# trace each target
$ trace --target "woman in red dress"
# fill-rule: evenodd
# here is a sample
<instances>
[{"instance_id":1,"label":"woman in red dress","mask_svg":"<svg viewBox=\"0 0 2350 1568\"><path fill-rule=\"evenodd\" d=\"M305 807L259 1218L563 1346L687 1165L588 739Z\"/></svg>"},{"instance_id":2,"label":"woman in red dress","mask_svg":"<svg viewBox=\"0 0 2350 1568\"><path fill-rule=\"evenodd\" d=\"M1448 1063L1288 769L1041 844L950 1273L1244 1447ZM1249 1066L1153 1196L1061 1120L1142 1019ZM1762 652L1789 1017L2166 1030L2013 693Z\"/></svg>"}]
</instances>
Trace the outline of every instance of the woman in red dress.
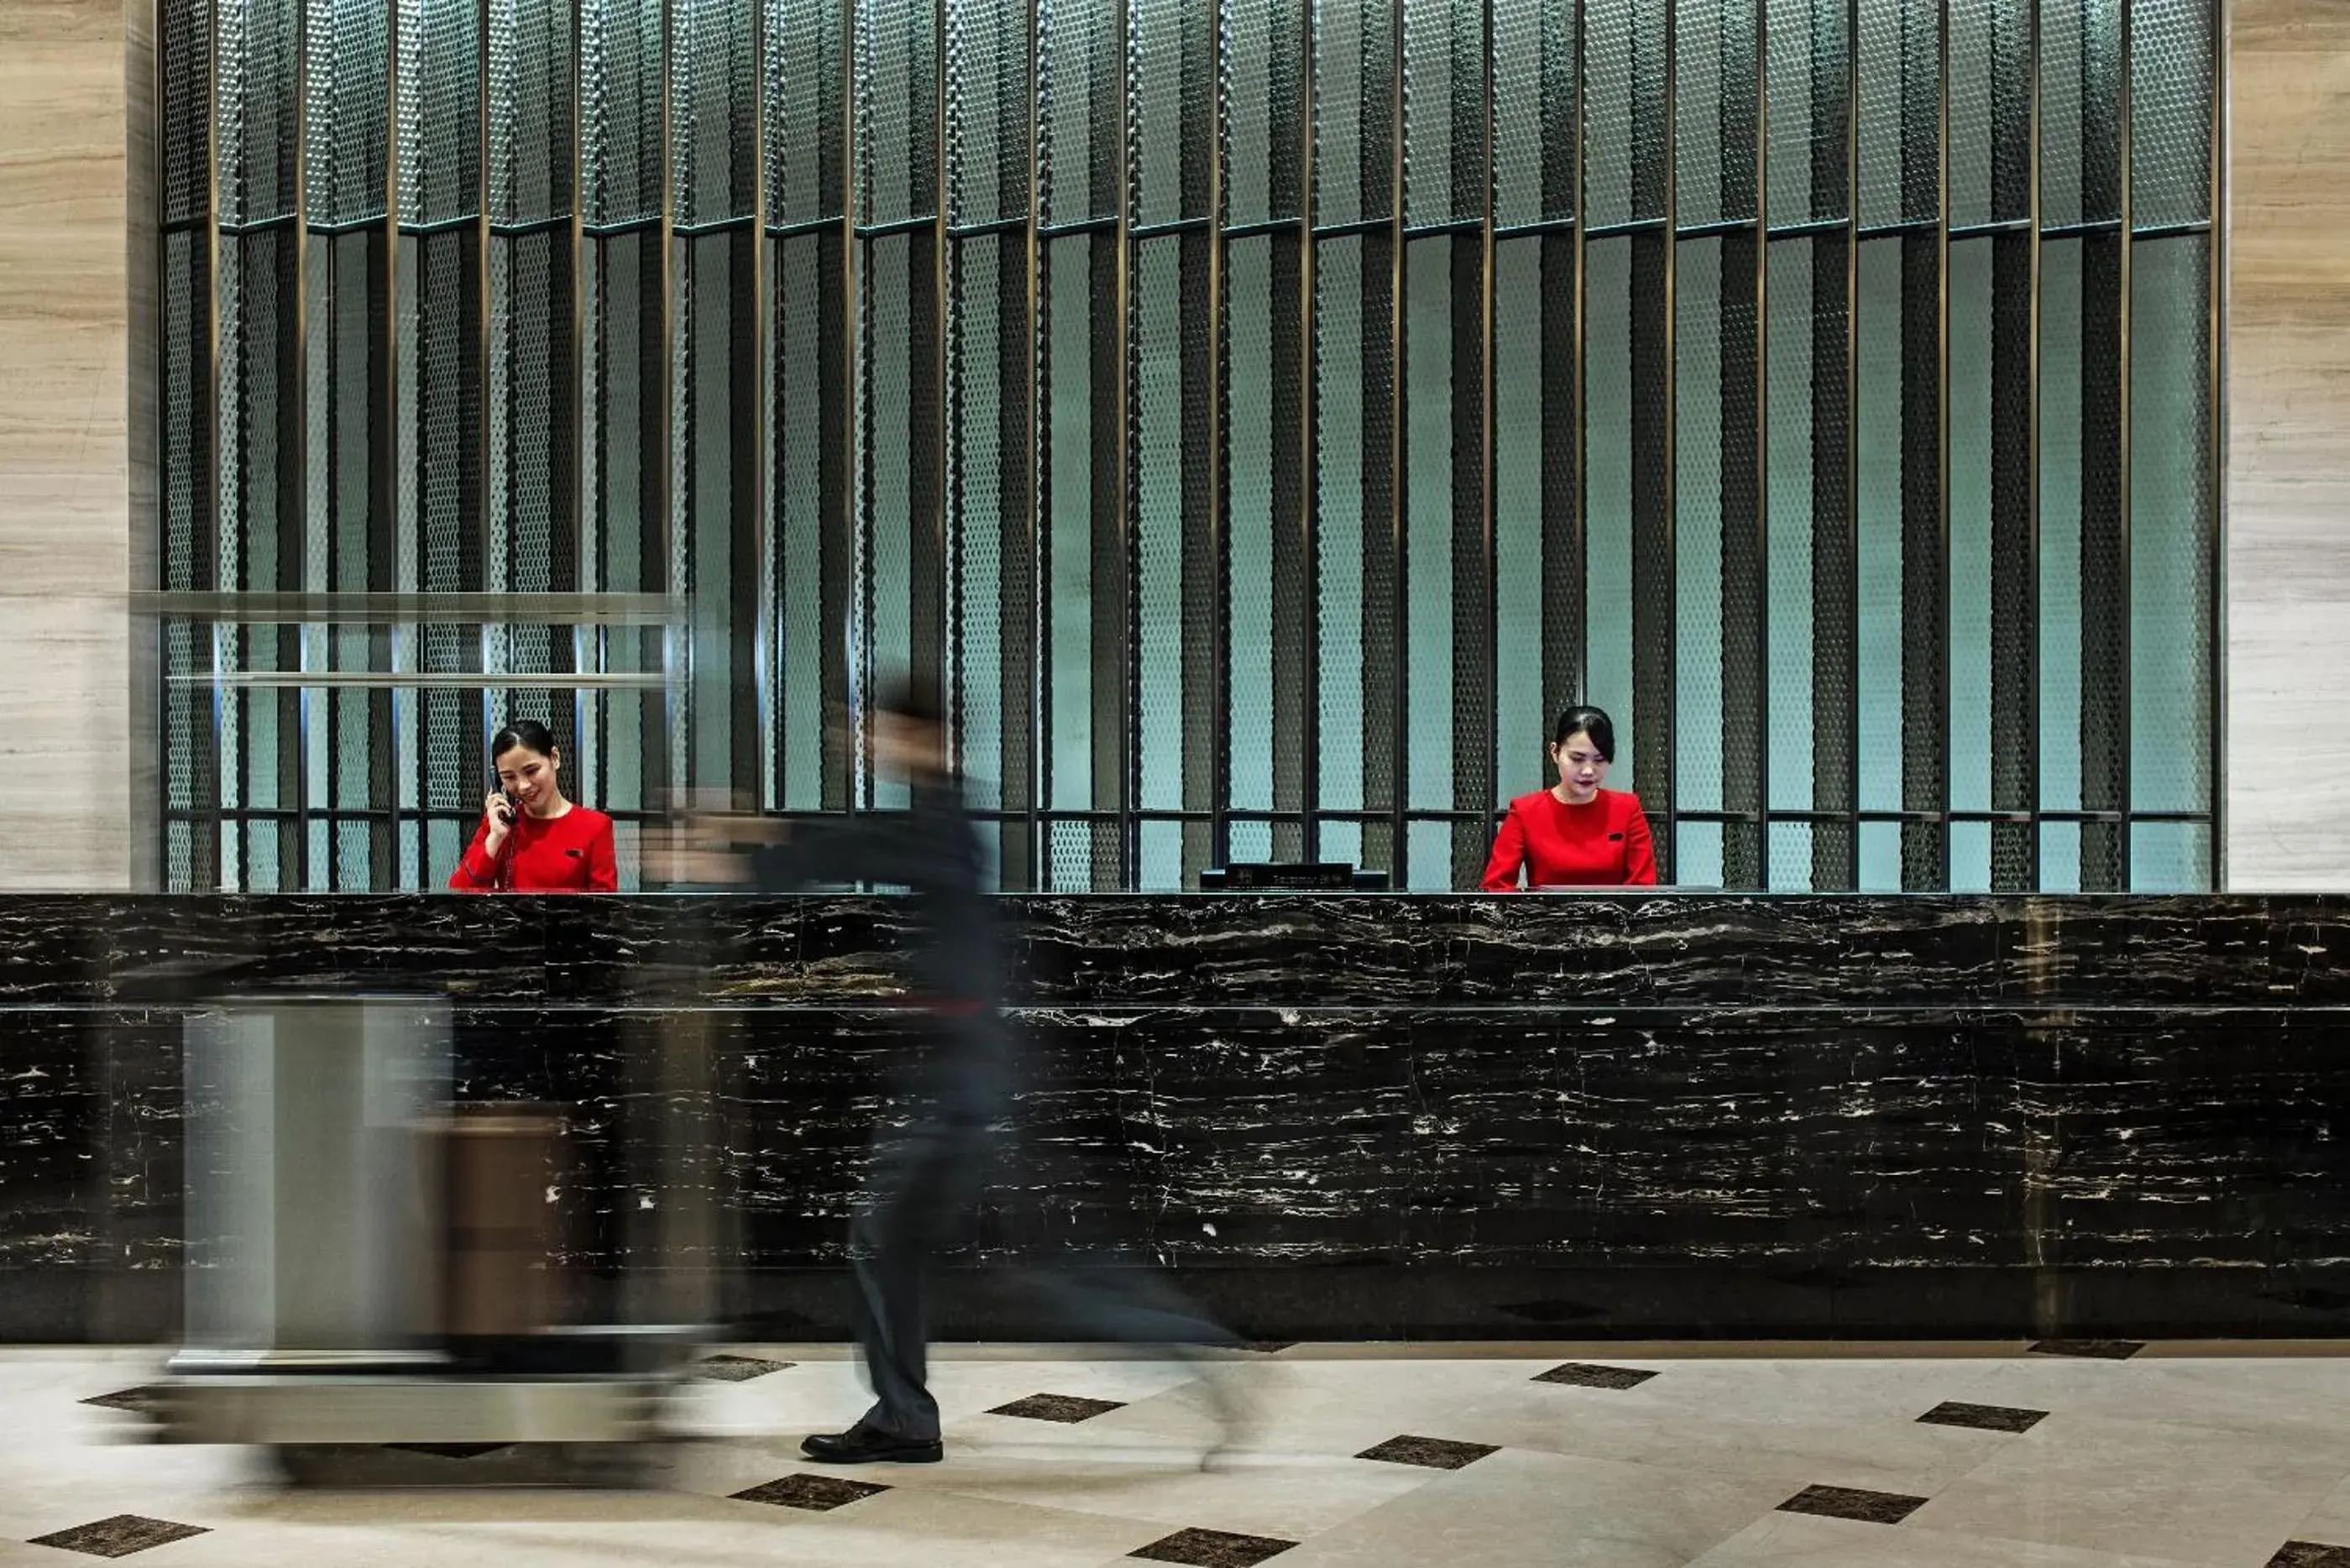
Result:
<instances>
[{"instance_id":1,"label":"woman in red dress","mask_svg":"<svg viewBox=\"0 0 2350 1568\"><path fill-rule=\"evenodd\" d=\"M560 753L545 725L524 719L501 731L493 742L492 755L500 787L487 797L481 823L448 885L463 892L610 892L618 889L613 823L605 814L568 802L559 785Z\"/></svg>"},{"instance_id":2,"label":"woman in red dress","mask_svg":"<svg viewBox=\"0 0 2350 1568\"><path fill-rule=\"evenodd\" d=\"M1649 828L1636 794L1600 788L1612 761L1615 744L1611 720L1601 709L1574 706L1559 715L1549 752L1559 774L1556 785L1513 799L1498 834L1482 884L1485 890L1499 891L1544 887L1654 885L1659 880Z\"/></svg>"}]
</instances>

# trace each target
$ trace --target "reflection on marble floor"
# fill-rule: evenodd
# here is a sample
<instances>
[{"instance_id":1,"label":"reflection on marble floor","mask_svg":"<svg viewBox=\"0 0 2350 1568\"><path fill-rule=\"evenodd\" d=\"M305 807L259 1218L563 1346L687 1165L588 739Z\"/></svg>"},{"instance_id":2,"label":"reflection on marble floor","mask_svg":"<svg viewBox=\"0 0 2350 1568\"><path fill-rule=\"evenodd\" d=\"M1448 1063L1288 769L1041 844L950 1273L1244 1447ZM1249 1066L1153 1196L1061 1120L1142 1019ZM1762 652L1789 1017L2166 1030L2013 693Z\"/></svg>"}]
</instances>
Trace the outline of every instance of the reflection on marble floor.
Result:
<instances>
[{"instance_id":1,"label":"reflection on marble floor","mask_svg":"<svg viewBox=\"0 0 2350 1568\"><path fill-rule=\"evenodd\" d=\"M830 1470L797 1457L800 1435L844 1423L864 1401L841 1346L735 1345L691 1392L684 1416L699 1437L661 1450L645 1489L579 1491L522 1484L547 1473L527 1450L422 1448L360 1456L364 1485L338 1490L279 1490L244 1451L141 1445L136 1390L160 1363L156 1352L78 1348L0 1351L0 1567L129 1556L163 1565L672 1564L1074 1568L1128 1562L1378 1568L1454 1563L1479 1568L2350 1568L2350 1356L2310 1345L1792 1346L1515 1345L1391 1347L1306 1345L1267 1348L1203 1368L1065 1346L951 1348L937 1366L950 1453L942 1466ZM1222 1379L1247 1413L1244 1432L1203 1469L1218 1430L1206 1379Z\"/></svg>"}]
</instances>

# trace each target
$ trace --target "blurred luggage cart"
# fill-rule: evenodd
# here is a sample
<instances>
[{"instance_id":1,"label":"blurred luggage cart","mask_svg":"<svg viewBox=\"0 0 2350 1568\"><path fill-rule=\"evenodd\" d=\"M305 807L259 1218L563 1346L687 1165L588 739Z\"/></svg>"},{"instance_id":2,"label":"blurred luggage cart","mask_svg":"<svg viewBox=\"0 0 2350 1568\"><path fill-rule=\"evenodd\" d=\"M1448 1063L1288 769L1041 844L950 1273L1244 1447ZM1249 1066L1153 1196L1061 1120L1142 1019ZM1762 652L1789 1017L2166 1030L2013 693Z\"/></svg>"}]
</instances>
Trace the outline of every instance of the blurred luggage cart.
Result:
<instances>
[{"instance_id":1,"label":"blurred luggage cart","mask_svg":"<svg viewBox=\"0 0 2350 1568\"><path fill-rule=\"evenodd\" d=\"M707 1104L702 1029L647 1017L625 1053L636 1126L621 1128L625 1224L621 1323L571 1322L553 1175L568 1164L559 1116L528 1106L455 1106L449 1008L434 999L274 994L220 1002L191 1016L186 1042L188 1247L183 1343L151 1401L163 1442L252 1444L272 1450L287 1480L332 1480L355 1448L546 1445L559 1480L616 1480L671 1429L667 1415L711 1335L715 1231L692 1106Z\"/></svg>"}]
</instances>

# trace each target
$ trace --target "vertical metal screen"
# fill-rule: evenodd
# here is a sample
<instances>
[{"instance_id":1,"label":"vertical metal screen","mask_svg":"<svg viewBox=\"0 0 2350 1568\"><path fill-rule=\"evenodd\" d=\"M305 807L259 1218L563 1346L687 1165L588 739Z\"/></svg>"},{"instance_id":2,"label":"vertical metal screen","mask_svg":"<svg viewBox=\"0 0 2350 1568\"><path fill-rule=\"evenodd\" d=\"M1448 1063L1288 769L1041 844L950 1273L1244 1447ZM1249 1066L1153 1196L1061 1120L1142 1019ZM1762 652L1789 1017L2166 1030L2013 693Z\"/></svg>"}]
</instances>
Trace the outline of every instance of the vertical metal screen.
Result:
<instances>
[{"instance_id":1,"label":"vertical metal screen","mask_svg":"<svg viewBox=\"0 0 2350 1568\"><path fill-rule=\"evenodd\" d=\"M635 829L681 786L785 815L886 810L899 803L838 722L898 670L936 677L1007 888L1178 888L1228 857L1353 859L1421 889L1473 886L1500 806L1544 782L1547 717L1573 701L1608 708L1670 880L1746 888L2191 888L2218 877L2217 6L2196 0L160 0L159 561L185 610L161 624L164 872L175 888L438 886L478 811L489 732L515 716L555 726L576 794ZM661 599L673 617L274 618L249 605L295 595Z\"/></svg>"}]
</instances>

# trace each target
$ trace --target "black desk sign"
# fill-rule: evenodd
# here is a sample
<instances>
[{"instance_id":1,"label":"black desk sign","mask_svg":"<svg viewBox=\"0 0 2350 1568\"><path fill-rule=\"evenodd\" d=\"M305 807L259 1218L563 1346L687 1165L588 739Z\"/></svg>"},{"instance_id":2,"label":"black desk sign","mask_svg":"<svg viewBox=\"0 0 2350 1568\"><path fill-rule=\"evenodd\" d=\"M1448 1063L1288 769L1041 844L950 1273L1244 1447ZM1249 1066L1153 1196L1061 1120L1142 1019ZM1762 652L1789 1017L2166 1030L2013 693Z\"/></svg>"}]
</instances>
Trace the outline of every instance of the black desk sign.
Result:
<instances>
[{"instance_id":1,"label":"black desk sign","mask_svg":"<svg viewBox=\"0 0 2350 1568\"><path fill-rule=\"evenodd\" d=\"M1260 891L1273 890L1326 891L1383 890L1388 885L1384 872L1359 873L1351 863L1270 862L1259 863L1242 862L1221 868L1204 868L1200 875L1201 890Z\"/></svg>"}]
</instances>

